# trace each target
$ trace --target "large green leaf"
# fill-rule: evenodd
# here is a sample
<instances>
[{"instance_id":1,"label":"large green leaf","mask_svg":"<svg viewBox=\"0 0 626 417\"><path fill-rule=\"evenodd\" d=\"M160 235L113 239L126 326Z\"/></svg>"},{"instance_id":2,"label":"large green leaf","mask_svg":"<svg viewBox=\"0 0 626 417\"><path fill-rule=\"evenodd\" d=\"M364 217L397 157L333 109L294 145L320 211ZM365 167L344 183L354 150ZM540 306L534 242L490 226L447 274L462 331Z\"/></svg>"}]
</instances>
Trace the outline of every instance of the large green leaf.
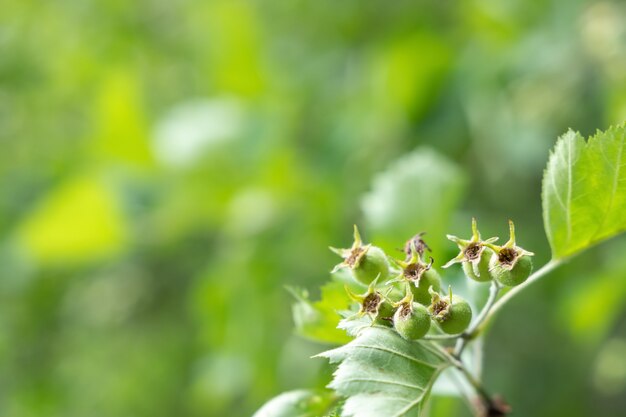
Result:
<instances>
[{"instance_id":1,"label":"large green leaf","mask_svg":"<svg viewBox=\"0 0 626 417\"><path fill-rule=\"evenodd\" d=\"M324 392L309 390L297 390L283 393L269 401L254 414L253 417L319 417L330 412L336 401L335 396L330 392Z\"/></svg>"},{"instance_id":2,"label":"large green leaf","mask_svg":"<svg viewBox=\"0 0 626 417\"><path fill-rule=\"evenodd\" d=\"M569 131L560 138L550 156L543 180L543 212L546 231L551 246L554 259L567 257L626 230L626 153L625 126L621 125L596 134L586 142L579 133Z\"/></svg>"},{"instance_id":3,"label":"large green leaf","mask_svg":"<svg viewBox=\"0 0 626 417\"><path fill-rule=\"evenodd\" d=\"M342 413L342 417L415 417L419 416L435 381L447 364L444 358L427 343L406 341L394 331L384 327L375 326L362 329L357 338L342 347L322 353L318 356L328 358L331 363L340 363L329 386L346 399Z\"/></svg>"}]
</instances>

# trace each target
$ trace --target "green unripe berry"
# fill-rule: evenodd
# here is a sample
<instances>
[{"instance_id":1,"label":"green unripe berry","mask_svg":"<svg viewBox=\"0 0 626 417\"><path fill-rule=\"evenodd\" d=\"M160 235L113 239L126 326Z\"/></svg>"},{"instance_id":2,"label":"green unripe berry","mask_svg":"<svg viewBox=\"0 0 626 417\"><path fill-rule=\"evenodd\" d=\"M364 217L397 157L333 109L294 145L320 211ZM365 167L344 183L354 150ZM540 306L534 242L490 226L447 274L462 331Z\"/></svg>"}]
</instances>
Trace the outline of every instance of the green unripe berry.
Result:
<instances>
[{"instance_id":1,"label":"green unripe berry","mask_svg":"<svg viewBox=\"0 0 626 417\"><path fill-rule=\"evenodd\" d=\"M430 315L426 307L417 303L403 303L397 310L393 318L394 327L399 334L404 338L408 340L415 340L420 339L426 335L430 329L431 323Z\"/></svg>"},{"instance_id":2,"label":"green unripe berry","mask_svg":"<svg viewBox=\"0 0 626 417\"><path fill-rule=\"evenodd\" d=\"M468 302L461 298L453 296L453 300L448 312L448 316L438 323L440 327L445 333L451 334L455 334L463 332L468 328L472 318L472 311Z\"/></svg>"},{"instance_id":3,"label":"green unripe berry","mask_svg":"<svg viewBox=\"0 0 626 417\"><path fill-rule=\"evenodd\" d=\"M475 263L467 261L462 261L462 268L466 276L471 279L478 282L486 282L491 281L492 277L490 273L490 260L492 252L485 248L482 253L480 259Z\"/></svg>"},{"instance_id":4,"label":"green unripe berry","mask_svg":"<svg viewBox=\"0 0 626 417\"><path fill-rule=\"evenodd\" d=\"M386 280L389 276L390 266L385 253L379 248L371 245L369 248L364 248L365 252L361 257L359 262L352 269L353 275L356 280L365 285L369 285L377 276L382 281Z\"/></svg>"},{"instance_id":5,"label":"green unripe berry","mask_svg":"<svg viewBox=\"0 0 626 417\"><path fill-rule=\"evenodd\" d=\"M392 317L394 313L394 309L390 302L385 298L377 291L370 292L368 291L363 298L361 305L361 312L372 316L376 318L388 318Z\"/></svg>"},{"instance_id":6,"label":"green unripe berry","mask_svg":"<svg viewBox=\"0 0 626 417\"><path fill-rule=\"evenodd\" d=\"M352 292L346 284L345 288L347 293L350 299L351 299L359 304L359 312L355 314L357 317L361 317L365 315L371 316L372 321L378 324L382 324L387 326L391 326L391 322L395 311L395 306L387 297L376 290L378 279L374 279L368 287L367 292L359 295Z\"/></svg>"},{"instance_id":7,"label":"green unripe berry","mask_svg":"<svg viewBox=\"0 0 626 417\"><path fill-rule=\"evenodd\" d=\"M433 295L433 302L429 308L429 312L442 331L448 334L460 334L468 328L472 319L472 311L468 302L459 296L454 295L442 297L437 294Z\"/></svg>"},{"instance_id":8,"label":"green unripe berry","mask_svg":"<svg viewBox=\"0 0 626 417\"><path fill-rule=\"evenodd\" d=\"M431 305L432 297L429 291L429 288L433 287L433 290L439 292L441 289L441 278L439 274L436 270L431 268L422 273L421 277L410 287L414 297L415 301L426 306Z\"/></svg>"},{"instance_id":9,"label":"green unripe berry","mask_svg":"<svg viewBox=\"0 0 626 417\"><path fill-rule=\"evenodd\" d=\"M510 236L509 241L503 246L499 246L491 245L490 247L494 252L490 261L490 272L492 276L496 281L505 286L516 286L527 280L531 273L533 268L531 257L533 254L516 245L515 228L513 222L509 220Z\"/></svg>"},{"instance_id":10,"label":"green unripe berry","mask_svg":"<svg viewBox=\"0 0 626 417\"><path fill-rule=\"evenodd\" d=\"M533 265L531 257L528 255L523 255L515 258L513 263L502 261L506 256L494 254L491 259L490 264L490 268L491 276L502 285L511 287L519 285L527 280L533 269Z\"/></svg>"},{"instance_id":11,"label":"green unripe berry","mask_svg":"<svg viewBox=\"0 0 626 417\"><path fill-rule=\"evenodd\" d=\"M375 324L391 328L393 327L393 317L385 318L381 317L377 317L373 320Z\"/></svg>"},{"instance_id":12,"label":"green unripe berry","mask_svg":"<svg viewBox=\"0 0 626 417\"><path fill-rule=\"evenodd\" d=\"M488 282L492 279L489 273L489 261L492 252L488 249L489 245L496 241L498 238L490 238L486 240L482 240L477 225L476 219L472 218L472 236L470 240L460 238L452 235L447 235L448 239L456 243L460 251L458 255L442 267L447 268L456 263L461 263L464 272L467 277L478 282Z\"/></svg>"},{"instance_id":13,"label":"green unripe berry","mask_svg":"<svg viewBox=\"0 0 626 417\"><path fill-rule=\"evenodd\" d=\"M383 298L381 303L379 304L378 309L377 318L387 319L391 319L393 316L396 309L394 308L392 304L388 299L384 298Z\"/></svg>"},{"instance_id":14,"label":"green unripe berry","mask_svg":"<svg viewBox=\"0 0 626 417\"><path fill-rule=\"evenodd\" d=\"M374 281L377 277L381 280L386 280L390 274L390 266L386 255L381 249L370 244L363 245L358 229L355 224L354 229L354 240L351 248L347 249L339 249L331 247L331 250L343 258L342 262L335 266L333 272L346 267L350 269L355 280L364 285L368 285Z\"/></svg>"}]
</instances>

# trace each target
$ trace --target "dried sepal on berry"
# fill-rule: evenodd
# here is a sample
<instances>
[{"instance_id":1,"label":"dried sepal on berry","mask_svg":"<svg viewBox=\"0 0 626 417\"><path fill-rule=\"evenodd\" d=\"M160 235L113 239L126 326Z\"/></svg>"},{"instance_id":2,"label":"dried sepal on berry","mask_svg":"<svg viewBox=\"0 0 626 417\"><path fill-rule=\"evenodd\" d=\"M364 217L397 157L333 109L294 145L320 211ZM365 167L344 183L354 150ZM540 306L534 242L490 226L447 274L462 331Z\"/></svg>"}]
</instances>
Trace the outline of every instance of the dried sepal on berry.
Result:
<instances>
[{"instance_id":1,"label":"dried sepal on berry","mask_svg":"<svg viewBox=\"0 0 626 417\"><path fill-rule=\"evenodd\" d=\"M531 256L535 254L516 245L515 228L513 221L509 220L510 239L502 246L489 244L490 249L494 252L490 260L489 268L491 276L501 284L507 286L515 286L524 282L531 274L533 267Z\"/></svg>"},{"instance_id":2,"label":"dried sepal on berry","mask_svg":"<svg viewBox=\"0 0 626 417\"><path fill-rule=\"evenodd\" d=\"M447 268L456 263L461 263L464 271L467 276L472 279L479 282L486 282L491 280L491 276L489 273L489 264L492 253L488 246L496 241L498 237L493 237L483 241L477 226L477 222L474 217L472 220L472 238L468 240L451 235L447 235L447 238L457 244L460 250L458 255L443 266L443 268Z\"/></svg>"},{"instance_id":3,"label":"dried sepal on berry","mask_svg":"<svg viewBox=\"0 0 626 417\"><path fill-rule=\"evenodd\" d=\"M396 309L393 319L394 327L399 334L404 338L408 340L418 340L425 336L429 331L431 324L431 319L430 314L426 307L420 304L414 302L414 297L407 284L406 296L401 300L393 305Z\"/></svg>"},{"instance_id":4,"label":"dried sepal on berry","mask_svg":"<svg viewBox=\"0 0 626 417\"><path fill-rule=\"evenodd\" d=\"M444 333L451 334L460 334L468 328L471 322L472 316L472 311L468 302L460 296L453 295L450 286L448 295L442 296L438 292L431 290L432 296L432 302L428 309L433 319Z\"/></svg>"},{"instance_id":5,"label":"dried sepal on berry","mask_svg":"<svg viewBox=\"0 0 626 417\"><path fill-rule=\"evenodd\" d=\"M372 318L372 322L378 322L388 324L395 310L390 300L384 295L375 289L379 278L375 278L370 284L367 291L363 294L354 294L346 284L345 289L350 299L359 304L359 310L356 314L356 317L361 317L367 315Z\"/></svg>"},{"instance_id":6,"label":"dried sepal on berry","mask_svg":"<svg viewBox=\"0 0 626 417\"><path fill-rule=\"evenodd\" d=\"M412 257L414 251L417 251L419 257L423 257L426 251L431 251L430 247L427 244L421 237L427 233L425 232L420 232L407 241L404 246L403 251L406 256L405 261L409 261Z\"/></svg>"},{"instance_id":7,"label":"dried sepal on berry","mask_svg":"<svg viewBox=\"0 0 626 417\"><path fill-rule=\"evenodd\" d=\"M342 257L343 261L335 266L332 272L336 272L338 269L346 267L351 269L354 278L359 282L365 285L369 285L376 277L380 276L382 280L386 279L389 275L390 266L385 253L379 248L370 244L364 245L357 227L355 224L354 229L354 240L351 248L347 249L341 249L330 247L332 251Z\"/></svg>"},{"instance_id":8,"label":"dried sepal on berry","mask_svg":"<svg viewBox=\"0 0 626 417\"><path fill-rule=\"evenodd\" d=\"M422 260L420 254L414 241L410 242L412 251L410 259L402 261L391 259L400 269L399 274L390 282L405 282L409 284L412 294L417 302L425 305L429 305L431 301L431 296L428 290L432 287L439 291L441 287L441 279L438 273L432 266L434 261L432 259L427 263Z\"/></svg>"}]
</instances>

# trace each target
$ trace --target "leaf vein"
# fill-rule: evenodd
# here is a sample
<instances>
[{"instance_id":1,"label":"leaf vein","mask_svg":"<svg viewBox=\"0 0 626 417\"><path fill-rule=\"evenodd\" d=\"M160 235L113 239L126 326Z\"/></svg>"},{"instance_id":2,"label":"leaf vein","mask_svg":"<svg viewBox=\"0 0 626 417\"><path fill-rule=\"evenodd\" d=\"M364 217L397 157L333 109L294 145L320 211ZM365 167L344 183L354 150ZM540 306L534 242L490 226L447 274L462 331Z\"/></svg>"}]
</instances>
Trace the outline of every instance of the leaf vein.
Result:
<instances>
[{"instance_id":1,"label":"leaf vein","mask_svg":"<svg viewBox=\"0 0 626 417\"><path fill-rule=\"evenodd\" d=\"M615 196L617 192L619 181L620 170L625 165L621 162L624 144L624 139L625 135L623 133L620 140L615 163L614 165L610 164L608 165L615 169L614 170L612 185L612 190L609 197L609 201L606 209L603 214L603 218L595 232L592 236L589 241L593 242L596 237L600 234L607 220L613 209L613 205L615 200ZM601 145L602 154L604 155L603 149Z\"/></svg>"},{"instance_id":2,"label":"leaf vein","mask_svg":"<svg viewBox=\"0 0 626 417\"><path fill-rule=\"evenodd\" d=\"M414 390L425 391L425 388L420 386L409 384L403 382L390 380L382 380L370 378L342 378L340 381L343 383L358 382L381 383L379 384L395 385L404 387L410 389Z\"/></svg>"},{"instance_id":3,"label":"leaf vein","mask_svg":"<svg viewBox=\"0 0 626 417\"><path fill-rule=\"evenodd\" d=\"M379 346L354 344L349 347L354 348L371 349L389 353L406 359L419 364L424 365L433 369L438 367L434 365L425 361L420 360L411 356L404 354L395 350Z\"/></svg>"},{"instance_id":4,"label":"leaf vein","mask_svg":"<svg viewBox=\"0 0 626 417\"><path fill-rule=\"evenodd\" d=\"M568 146L567 147L568 150L567 154L568 164L567 162L568 169L567 173L568 173L567 200L566 214L567 236L567 241L570 241L572 232L571 215L572 186L572 143L572 139L567 141Z\"/></svg>"},{"instance_id":5,"label":"leaf vein","mask_svg":"<svg viewBox=\"0 0 626 417\"><path fill-rule=\"evenodd\" d=\"M439 374L443 368L440 368L437 373L437 374L432 377L425 391L418 397L412 402L391 417L401 417L405 415L409 411L413 408L420 405L432 387L437 378L438 378Z\"/></svg>"}]
</instances>

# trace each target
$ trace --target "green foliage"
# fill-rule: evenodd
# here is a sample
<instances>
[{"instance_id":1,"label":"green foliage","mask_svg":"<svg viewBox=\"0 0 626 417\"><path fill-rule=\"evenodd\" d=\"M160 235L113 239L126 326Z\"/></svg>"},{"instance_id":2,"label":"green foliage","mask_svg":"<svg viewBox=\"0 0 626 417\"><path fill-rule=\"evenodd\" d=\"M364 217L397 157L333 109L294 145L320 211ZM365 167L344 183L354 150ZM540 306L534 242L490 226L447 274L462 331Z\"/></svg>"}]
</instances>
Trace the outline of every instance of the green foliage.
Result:
<instances>
[{"instance_id":1,"label":"green foliage","mask_svg":"<svg viewBox=\"0 0 626 417\"><path fill-rule=\"evenodd\" d=\"M56 264L61 263L70 264L101 259L120 251L124 246L126 234L123 215L117 197L102 179L95 176L82 175L77 178L73 178L60 185L57 189L50 193L44 201L40 202L36 210L25 218L19 230L18 238L39 262ZM68 232L67 227L72 224L72 231Z\"/></svg>"},{"instance_id":2,"label":"green foliage","mask_svg":"<svg viewBox=\"0 0 626 417\"><path fill-rule=\"evenodd\" d=\"M336 400L331 392L322 392L307 390L299 390L284 393L272 399L257 411L252 417L318 417L332 411Z\"/></svg>"},{"instance_id":3,"label":"green foliage","mask_svg":"<svg viewBox=\"0 0 626 417\"><path fill-rule=\"evenodd\" d=\"M405 244L406 260L395 260L393 270L388 263L379 274L395 276L393 280L381 284L374 278L364 295L356 295L347 287L348 296L360 306L357 315L348 315L337 326L356 338L343 346L317 355L338 364L329 387L344 399L340 413L344 417L373 417L383 415L397 417L419 417L438 377L445 368L454 366L479 399L474 415L483 415L482 409L506 416L510 411L508 404L491 396L465 364L463 354L466 345L482 335L488 321L502 305L530 283L540 278L560 263L560 257L571 255L621 231L626 225L623 219L616 215L615 210L626 210L626 189L623 185L621 157L624 145L624 126L599 133L587 143L579 136L571 132L561 138L550 158L544 179L544 206L547 230L553 250L553 260L531 276L533 253L517 245L514 222L509 219L509 240L502 246L495 245L496 237L482 241L476 219L472 219L472 239L467 240L447 235L461 250L445 267L460 263L468 279L476 281L479 272L492 277L489 296L476 320L472 323L472 308L466 300L452 292L450 285L448 295L442 295L431 286L428 290L433 297L428 308L414 302L412 288L417 287L431 269L433 261L425 263L425 252L430 249L418 233ZM362 250L360 236L355 226L355 242L351 249L342 250L332 249L345 259L341 265L354 266L369 246ZM608 195L595 195L593 184L610 181L611 185ZM401 170L402 174L390 170L388 181L411 178L417 183L417 177L402 176L412 170ZM380 317L379 307L383 299L396 309ZM389 205L386 213L402 214L402 205ZM441 347L435 341L457 340L453 347ZM431 320L437 323L440 331L450 336L430 332ZM588 214L593 207L603 209L596 220ZM489 257L489 267L479 271L482 256ZM404 298L398 301L398 291L397 282L405 286ZM502 286L517 287L500 297ZM384 187L394 191L386 196L392 200L399 189ZM605 296L596 297L601 303Z\"/></svg>"},{"instance_id":4,"label":"green foliage","mask_svg":"<svg viewBox=\"0 0 626 417\"><path fill-rule=\"evenodd\" d=\"M553 258L558 259L570 256L626 230L626 139L626 125L622 125L603 132L599 131L586 142L580 134L570 130L560 138L550 156L543 182L543 214L546 231L552 250Z\"/></svg>"},{"instance_id":5,"label":"green foliage","mask_svg":"<svg viewBox=\"0 0 626 417\"><path fill-rule=\"evenodd\" d=\"M352 342L339 348L322 353L317 356L328 358L330 362L339 364L329 387L346 398L342 416L375 417L385 416L402 417L418 417L437 377L447 364L441 355L426 343L406 341L391 329L375 326L363 328Z\"/></svg>"},{"instance_id":6,"label":"green foliage","mask_svg":"<svg viewBox=\"0 0 626 417\"><path fill-rule=\"evenodd\" d=\"M292 288L291 291L298 300L293 306L293 318L297 333L302 336L317 342L342 344L350 340L345 333L336 327L339 317L337 310L347 309L349 304L349 299L346 294L343 283L334 281L330 281L321 288L321 300L314 302L309 300L308 291Z\"/></svg>"},{"instance_id":7,"label":"green foliage","mask_svg":"<svg viewBox=\"0 0 626 417\"><path fill-rule=\"evenodd\" d=\"M180 1L51 1L0 1L0 388L0 415L15 417L82 417L94 414L109 417L248 417L269 398L286 389L325 386L331 369L325 361L304 360L323 348L294 335L286 285L309 289L314 306L334 260L326 245L346 243L352 223L361 226L368 241L380 241L359 207L364 190L386 195L382 187L397 189L395 180L372 186L370 181L417 149L452 164L465 180L464 196L446 209L413 195L440 165L425 162L403 192L420 214L393 233L380 229L388 255L401 257L395 248L415 232L424 230L445 285L462 281L461 270L439 268L453 249L439 232L462 233L470 216L477 216L488 238L510 217L523 226L523 244L537 251L537 268L548 253L539 214L538 177L554 138L569 126L587 136L597 127L626 120L626 45L623 34L626 11L623 0L573 1L364 2L331 0L258 2L242 0ZM612 242L562 268L507 308L486 347L498 365L485 369L485 377L515 403L517 415L534 417L620 415L625 407L624 380L610 386L619 393L609 396L592 386L581 362L593 366L605 340L624 336L624 269L610 266L622 254ZM440 397L432 405L430 417L461 416L458 399L444 412ZM478 306L488 288L469 284L458 292ZM349 339L330 322L338 317L331 306L320 323L344 342ZM593 350L587 347L591 328L596 335Z\"/></svg>"},{"instance_id":8,"label":"green foliage","mask_svg":"<svg viewBox=\"0 0 626 417\"><path fill-rule=\"evenodd\" d=\"M563 291L558 304L558 316L559 320L577 342L585 346L597 346L607 338L616 326L624 309L624 300L626 296L626 259L623 255L626 250L626 242L623 240L614 245L609 245L593 260L597 263L597 267L585 274L585 279L567 286Z\"/></svg>"}]
</instances>

